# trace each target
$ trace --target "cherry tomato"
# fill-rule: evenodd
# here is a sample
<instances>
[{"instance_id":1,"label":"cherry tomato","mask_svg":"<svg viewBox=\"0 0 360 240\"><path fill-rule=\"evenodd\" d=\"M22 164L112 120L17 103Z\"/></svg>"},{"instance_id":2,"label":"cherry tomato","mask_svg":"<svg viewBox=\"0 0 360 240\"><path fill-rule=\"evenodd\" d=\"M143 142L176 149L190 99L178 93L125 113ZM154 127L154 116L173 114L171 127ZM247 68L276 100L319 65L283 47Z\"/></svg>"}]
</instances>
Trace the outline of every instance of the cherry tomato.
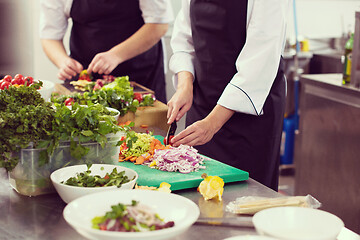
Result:
<instances>
[{"instance_id":1,"label":"cherry tomato","mask_svg":"<svg viewBox=\"0 0 360 240\"><path fill-rule=\"evenodd\" d=\"M33 78L29 76L28 76L24 78L24 84L27 83L27 86L31 85L33 82Z\"/></svg>"},{"instance_id":2,"label":"cherry tomato","mask_svg":"<svg viewBox=\"0 0 360 240\"><path fill-rule=\"evenodd\" d=\"M14 78L13 80L12 78L11 85L13 85L18 84L19 86L19 80Z\"/></svg>"},{"instance_id":3,"label":"cherry tomato","mask_svg":"<svg viewBox=\"0 0 360 240\"><path fill-rule=\"evenodd\" d=\"M142 102L143 98L142 94L137 92L135 92L134 95L133 99L139 100L138 101L139 103Z\"/></svg>"},{"instance_id":4,"label":"cherry tomato","mask_svg":"<svg viewBox=\"0 0 360 240\"><path fill-rule=\"evenodd\" d=\"M172 147L172 145L171 141L174 136L170 135L169 138L169 145L171 145ZM165 137L163 141L164 145L166 145L167 139L167 137Z\"/></svg>"},{"instance_id":5,"label":"cherry tomato","mask_svg":"<svg viewBox=\"0 0 360 240\"><path fill-rule=\"evenodd\" d=\"M76 101L72 98L67 98L64 102L64 103L66 106L70 106Z\"/></svg>"},{"instance_id":6,"label":"cherry tomato","mask_svg":"<svg viewBox=\"0 0 360 240\"><path fill-rule=\"evenodd\" d=\"M98 90L102 88L103 84L101 81L99 83L97 80L94 86L93 90Z\"/></svg>"},{"instance_id":7,"label":"cherry tomato","mask_svg":"<svg viewBox=\"0 0 360 240\"><path fill-rule=\"evenodd\" d=\"M12 80L12 76L11 75L7 75L2 79L7 82L11 82Z\"/></svg>"},{"instance_id":8,"label":"cherry tomato","mask_svg":"<svg viewBox=\"0 0 360 240\"><path fill-rule=\"evenodd\" d=\"M0 89L3 90L6 88L8 89L11 84L12 83L2 80L0 84Z\"/></svg>"},{"instance_id":9,"label":"cherry tomato","mask_svg":"<svg viewBox=\"0 0 360 240\"><path fill-rule=\"evenodd\" d=\"M16 84L23 85L24 85L25 81L23 76L20 74L16 74L14 78L14 79L18 81L18 83Z\"/></svg>"}]
</instances>

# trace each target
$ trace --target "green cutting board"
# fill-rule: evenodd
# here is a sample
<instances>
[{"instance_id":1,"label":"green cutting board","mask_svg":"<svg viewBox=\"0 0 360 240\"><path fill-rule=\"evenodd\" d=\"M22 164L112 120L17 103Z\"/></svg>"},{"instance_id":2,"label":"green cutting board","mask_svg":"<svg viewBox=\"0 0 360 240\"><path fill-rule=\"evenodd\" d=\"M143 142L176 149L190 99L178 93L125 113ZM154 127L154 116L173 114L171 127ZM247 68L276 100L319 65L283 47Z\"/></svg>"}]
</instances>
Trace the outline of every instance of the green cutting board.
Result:
<instances>
[{"instance_id":1,"label":"green cutting board","mask_svg":"<svg viewBox=\"0 0 360 240\"><path fill-rule=\"evenodd\" d=\"M207 169L202 169L196 172L185 174L178 172L171 172L163 171L151 168L145 165L136 165L131 162L119 162L119 165L125 167L135 170L138 174L137 184L141 186L150 186L159 187L160 183L165 182L170 183L172 191L178 190L198 187L202 180L201 175L205 173L210 176L218 176L222 178L225 183L241 181L247 180L249 176L248 172L238 169L228 165L207 157L205 156L204 165ZM162 142L163 137L159 136L154 136Z\"/></svg>"}]
</instances>

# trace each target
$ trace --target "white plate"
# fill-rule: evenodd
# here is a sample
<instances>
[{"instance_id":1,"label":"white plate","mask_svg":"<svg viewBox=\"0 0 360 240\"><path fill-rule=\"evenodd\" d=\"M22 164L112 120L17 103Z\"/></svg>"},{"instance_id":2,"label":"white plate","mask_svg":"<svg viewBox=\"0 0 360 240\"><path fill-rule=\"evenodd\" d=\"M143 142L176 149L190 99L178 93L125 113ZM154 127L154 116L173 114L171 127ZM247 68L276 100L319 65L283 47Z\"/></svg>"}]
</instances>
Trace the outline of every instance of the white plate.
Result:
<instances>
[{"instance_id":1,"label":"white plate","mask_svg":"<svg viewBox=\"0 0 360 240\"><path fill-rule=\"evenodd\" d=\"M107 173L111 173L114 168L116 168L118 172L125 171L125 175L131 180L127 183L122 184L120 188L115 187L117 186L99 187L81 187L66 185L60 182L65 181L71 177L76 177L77 174L83 172L87 170L87 166L84 164L81 165L78 165L61 168L53 172L50 176L50 178L55 188L60 196L64 202L68 203L73 200L82 196L94 193L111 190L115 190L132 189L134 186L138 177L138 175L134 170L116 165L108 164L92 164L91 169L91 175L98 175L104 177Z\"/></svg>"},{"instance_id":2,"label":"white plate","mask_svg":"<svg viewBox=\"0 0 360 240\"><path fill-rule=\"evenodd\" d=\"M187 198L171 193L166 193L157 191L143 190L134 190L110 191L88 195L77 199L69 203L64 209L63 214L66 221L76 230L82 235L90 239L102 239L106 240L125 239L166 239L174 237L186 231L199 217L200 211L197 205ZM119 203L126 204L130 204L132 200L138 201L142 204L148 205L166 221L175 221L174 227L158 230L146 232L114 232L97 230L92 228L91 220L96 216L103 216L106 212L111 210L111 206Z\"/></svg>"},{"instance_id":3,"label":"white plate","mask_svg":"<svg viewBox=\"0 0 360 240\"><path fill-rule=\"evenodd\" d=\"M345 226L342 220L336 216L328 212L316 209L300 207L276 207L263 210L257 213L253 217L253 223L258 233L264 235L274 237L279 239L296 240L335 240L341 230Z\"/></svg>"}]
</instances>

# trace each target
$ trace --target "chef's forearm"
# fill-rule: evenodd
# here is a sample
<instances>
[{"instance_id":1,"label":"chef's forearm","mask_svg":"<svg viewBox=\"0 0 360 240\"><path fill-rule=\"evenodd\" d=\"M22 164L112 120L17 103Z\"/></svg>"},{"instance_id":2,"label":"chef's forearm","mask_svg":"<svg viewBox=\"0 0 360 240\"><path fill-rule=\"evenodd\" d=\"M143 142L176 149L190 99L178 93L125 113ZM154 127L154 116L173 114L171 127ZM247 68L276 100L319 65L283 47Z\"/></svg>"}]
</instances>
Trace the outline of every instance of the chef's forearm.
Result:
<instances>
[{"instance_id":1,"label":"chef's forearm","mask_svg":"<svg viewBox=\"0 0 360 240\"><path fill-rule=\"evenodd\" d=\"M181 89L193 92L193 81L194 77L192 73L187 71L182 71L178 73L177 74L177 84L176 89Z\"/></svg>"},{"instance_id":2,"label":"chef's forearm","mask_svg":"<svg viewBox=\"0 0 360 240\"><path fill-rule=\"evenodd\" d=\"M41 39L41 43L44 51L45 53L52 62L59 68L60 68L62 61L63 63L65 59L69 57L67 54L67 53L63 44L62 40L45 39Z\"/></svg>"},{"instance_id":3,"label":"chef's forearm","mask_svg":"<svg viewBox=\"0 0 360 240\"><path fill-rule=\"evenodd\" d=\"M112 51L121 59L120 63L132 58L148 50L152 47L158 42L160 41L161 37L165 35L165 34L168 29L168 24L160 24L146 23L136 32L130 37L121 43L112 48L110 51Z\"/></svg>"},{"instance_id":4,"label":"chef's forearm","mask_svg":"<svg viewBox=\"0 0 360 240\"><path fill-rule=\"evenodd\" d=\"M224 107L218 104L214 107L214 108L206 118L206 119L210 121L216 130L216 132L220 130L220 129L231 117L234 113L234 111L230 109Z\"/></svg>"}]
</instances>

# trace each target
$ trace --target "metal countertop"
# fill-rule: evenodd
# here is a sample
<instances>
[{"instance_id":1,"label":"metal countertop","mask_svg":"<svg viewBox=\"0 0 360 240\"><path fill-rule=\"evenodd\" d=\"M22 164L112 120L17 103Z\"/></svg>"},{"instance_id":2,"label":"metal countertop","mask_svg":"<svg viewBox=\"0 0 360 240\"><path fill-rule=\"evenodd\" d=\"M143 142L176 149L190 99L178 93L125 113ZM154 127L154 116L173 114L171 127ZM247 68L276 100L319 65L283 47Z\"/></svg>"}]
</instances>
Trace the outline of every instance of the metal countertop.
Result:
<instances>
[{"instance_id":1,"label":"metal countertop","mask_svg":"<svg viewBox=\"0 0 360 240\"><path fill-rule=\"evenodd\" d=\"M62 215L63 210L66 205L56 193L34 197L23 196L17 193L9 184L7 174L0 168L0 239L4 240L23 239L50 239L54 240L67 239L77 240L78 239L85 239L66 223ZM248 227L237 227L232 225L243 221L250 222L252 217L239 217L234 214L225 211L226 205L238 197L251 195L255 196L274 197L280 196L280 194L251 179L247 181L226 184L223 195L223 201L205 201L201 195L194 189L181 190L173 192L188 198L195 202L200 208L201 214L199 219L216 218L228 226L206 225L198 223L192 226L188 231L173 239L222 239L233 236L242 235L252 235L256 234L255 229Z\"/></svg>"},{"instance_id":2,"label":"metal countertop","mask_svg":"<svg viewBox=\"0 0 360 240\"><path fill-rule=\"evenodd\" d=\"M20 239L32 240L38 239L45 240L84 240L85 238L75 231L71 226L67 224L62 215L63 210L66 205L56 193L34 197L23 196L17 193L9 184L7 174L0 168L0 240L22 240ZM249 180L235 183L226 183L222 201L205 201L201 195L194 189L181 190L173 192L188 198L195 202L199 206L201 213L200 218L201 222L210 218L215 219L214 225L210 225L201 223L196 223L187 231L171 240L198 239L220 240L234 236L247 235L258 235L253 227L243 227L235 226L239 223L251 223L251 217L240 217L236 215L225 211L226 205L238 197L247 196L280 197L280 194L250 178ZM360 240L359 235L343 227L343 231L339 235L338 240ZM216 222L223 222L225 226L216 225Z\"/></svg>"}]
</instances>

